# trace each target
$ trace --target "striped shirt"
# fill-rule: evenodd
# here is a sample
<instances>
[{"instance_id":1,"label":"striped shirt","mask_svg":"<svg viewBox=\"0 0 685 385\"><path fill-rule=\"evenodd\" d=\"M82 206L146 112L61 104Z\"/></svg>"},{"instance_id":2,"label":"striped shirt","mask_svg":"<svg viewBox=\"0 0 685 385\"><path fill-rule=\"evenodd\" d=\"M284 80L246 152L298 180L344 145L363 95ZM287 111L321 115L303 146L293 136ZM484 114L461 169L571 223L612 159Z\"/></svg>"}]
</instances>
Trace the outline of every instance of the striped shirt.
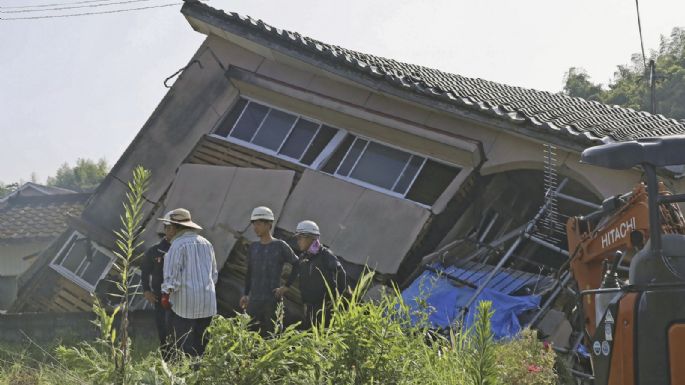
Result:
<instances>
[{"instance_id":1,"label":"striped shirt","mask_svg":"<svg viewBox=\"0 0 685 385\"><path fill-rule=\"evenodd\" d=\"M184 231L173 239L164 261L164 278L162 286L162 292L167 293L171 292L169 299L172 305L172 311L182 318L193 319L211 317L217 313L217 308L215 287L218 277L218 273L213 246L208 240L192 231Z\"/></svg>"}]
</instances>

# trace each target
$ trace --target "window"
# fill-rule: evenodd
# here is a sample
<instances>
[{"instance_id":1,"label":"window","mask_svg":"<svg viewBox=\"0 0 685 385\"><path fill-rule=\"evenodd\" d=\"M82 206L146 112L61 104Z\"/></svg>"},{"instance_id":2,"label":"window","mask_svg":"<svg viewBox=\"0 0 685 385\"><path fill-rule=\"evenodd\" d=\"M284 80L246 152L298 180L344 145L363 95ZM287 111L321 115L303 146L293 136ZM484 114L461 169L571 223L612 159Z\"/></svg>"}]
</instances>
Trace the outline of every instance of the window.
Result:
<instances>
[{"instance_id":1,"label":"window","mask_svg":"<svg viewBox=\"0 0 685 385\"><path fill-rule=\"evenodd\" d=\"M222 123L215 129L214 134L250 145L264 152L286 158L308 166L313 163L331 141L338 130L297 115L263 105L250 100L239 99Z\"/></svg>"},{"instance_id":2,"label":"window","mask_svg":"<svg viewBox=\"0 0 685 385\"><path fill-rule=\"evenodd\" d=\"M432 205L459 172L459 168L440 163L396 148L351 135L348 135L321 170L330 174L360 182L363 184L378 187L391 193L426 205Z\"/></svg>"},{"instance_id":3,"label":"window","mask_svg":"<svg viewBox=\"0 0 685 385\"><path fill-rule=\"evenodd\" d=\"M460 169L455 167L444 164L428 159L414 181L411 187L407 192L406 197L411 200L428 204L433 204L447 187L459 173Z\"/></svg>"},{"instance_id":4,"label":"window","mask_svg":"<svg viewBox=\"0 0 685 385\"><path fill-rule=\"evenodd\" d=\"M459 168L438 162L416 154L365 138L357 136L298 115L267 106L251 100L240 98L215 130L213 134L247 147L305 165L346 180L429 206L433 205L459 172Z\"/></svg>"},{"instance_id":5,"label":"window","mask_svg":"<svg viewBox=\"0 0 685 385\"><path fill-rule=\"evenodd\" d=\"M80 233L74 232L67 242L62 248L51 264L53 268L84 288L92 292L97 284L109 270L113 259L106 250L96 245Z\"/></svg>"}]
</instances>

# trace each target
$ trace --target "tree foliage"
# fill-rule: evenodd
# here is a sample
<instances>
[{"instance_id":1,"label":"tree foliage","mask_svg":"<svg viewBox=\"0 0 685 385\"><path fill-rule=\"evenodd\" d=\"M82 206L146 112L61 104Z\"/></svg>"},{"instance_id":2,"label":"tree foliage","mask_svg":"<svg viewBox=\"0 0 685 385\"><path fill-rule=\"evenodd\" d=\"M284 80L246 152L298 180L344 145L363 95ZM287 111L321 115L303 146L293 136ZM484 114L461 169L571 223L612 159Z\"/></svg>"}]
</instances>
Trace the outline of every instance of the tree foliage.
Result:
<instances>
[{"instance_id":1,"label":"tree foliage","mask_svg":"<svg viewBox=\"0 0 685 385\"><path fill-rule=\"evenodd\" d=\"M109 171L109 166L104 158L97 161L88 159L78 158L74 167L70 167L68 163L64 163L57 171L55 177L49 177L47 181L47 185L83 192L89 192L95 189L105 177Z\"/></svg>"},{"instance_id":2,"label":"tree foliage","mask_svg":"<svg viewBox=\"0 0 685 385\"><path fill-rule=\"evenodd\" d=\"M647 111L651 109L649 78L649 69L645 67L642 56L634 53L631 58L631 63L627 65L619 65L608 88L604 88L599 84L593 83L586 72L581 68L571 67L565 76L563 92L568 95L622 106L639 110ZM670 118L685 119L685 28L673 28L671 35L667 37L662 36L659 49L651 52L649 59L654 60L656 65L657 79L655 92L656 96L656 112Z\"/></svg>"},{"instance_id":3,"label":"tree foliage","mask_svg":"<svg viewBox=\"0 0 685 385\"><path fill-rule=\"evenodd\" d=\"M13 192L16 191L19 186L19 184L18 183L14 183L6 184L2 182L0 182L0 198L4 197Z\"/></svg>"}]
</instances>

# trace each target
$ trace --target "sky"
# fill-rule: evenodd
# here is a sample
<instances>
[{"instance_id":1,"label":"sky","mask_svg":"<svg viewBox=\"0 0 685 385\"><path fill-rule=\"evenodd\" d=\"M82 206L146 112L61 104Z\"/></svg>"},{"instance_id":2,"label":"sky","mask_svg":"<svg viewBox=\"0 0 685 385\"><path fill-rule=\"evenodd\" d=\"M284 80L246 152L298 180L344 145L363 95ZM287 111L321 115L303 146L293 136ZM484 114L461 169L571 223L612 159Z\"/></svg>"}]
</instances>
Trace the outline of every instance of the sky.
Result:
<instances>
[{"instance_id":1,"label":"sky","mask_svg":"<svg viewBox=\"0 0 685 385\"><path fill-rule=\"evenodd\" d=\"M11 20L7 18L90 12L168 4L178 0L0 0L0 84L0 182L28 181L34 175L42 183L65 162L73 165L77 158L106 159L110 165L115 163L166 93L163 80L186 64L206 36L193 31L180 12L180 4L168 7L100 15L45 19ZM528 88L558 92L562 89L564 73L572 66L585 68L595 82L609 83L617 65L628 63L632 54L640 50L634 0L433 0L429 1L411 0L210 0L210 6L252 16L275 26L296 31L319 40L364 52L460 74ZM674 26L685 26L685 0L645 0L640 4L644 41L647 50L657 48L661 35L668 35ZM62 3L71 3L51 8L61 8L118 2L104 6L35 12L17 12L40 8L11 8Z\"/></svg>"}]
</instances>

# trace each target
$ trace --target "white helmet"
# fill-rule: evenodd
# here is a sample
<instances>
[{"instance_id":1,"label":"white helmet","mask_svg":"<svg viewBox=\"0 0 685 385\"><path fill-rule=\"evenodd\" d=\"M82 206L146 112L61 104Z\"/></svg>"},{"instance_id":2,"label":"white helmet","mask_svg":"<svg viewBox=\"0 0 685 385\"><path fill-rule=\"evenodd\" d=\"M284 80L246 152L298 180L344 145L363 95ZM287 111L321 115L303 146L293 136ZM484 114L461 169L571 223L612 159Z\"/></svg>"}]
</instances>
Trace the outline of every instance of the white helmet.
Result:
<instances>
[{"instance_id":1,"label":"white helmet","mask_svg":"<svg viewBox=\"0 0 685 385\"><path fill-rule=\"evenodd\" d=\"M320 236L320 232L319 227L316 223L310 220L306 220L299 223L296 228L296 235L309 235Z\"/></svg>"},{"instance_id":2,"label":"white helmet","mask_svg":"<svg viewBox=\"0 0 685 385\"><path fill-rule=\"evenodd\" d=\"M274 215L272 211L272 210L267 207L263 206L261 206L253 209L251 216L251 221L260 220L270 221L274 221L275 219Z\"/></svg>"}]
</instances>

